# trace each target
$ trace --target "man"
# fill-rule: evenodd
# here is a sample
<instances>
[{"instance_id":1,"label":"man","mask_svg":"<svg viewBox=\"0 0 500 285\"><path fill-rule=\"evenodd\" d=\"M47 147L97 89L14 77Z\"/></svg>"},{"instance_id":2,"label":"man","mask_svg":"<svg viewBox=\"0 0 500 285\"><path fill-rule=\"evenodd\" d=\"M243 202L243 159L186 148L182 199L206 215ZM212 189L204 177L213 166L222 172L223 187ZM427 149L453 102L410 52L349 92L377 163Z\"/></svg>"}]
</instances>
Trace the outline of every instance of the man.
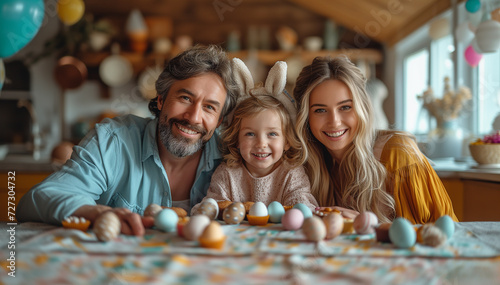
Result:
<instances>
[{"instance_id":1,"label":"man","mask_svg":"<svg viewBox=\"0 0 500 285\"><path fill-rule=\"evenodd\" d=\"M218 136L215 132L225 116L235 105L236 85L233 80L230 61L222 50L215 46L190 48L171 60L156 82L157 98L151 100L149 107L156 119L147 119L129 115L106 120L99 124L75 147L71 158L61 169L33 188L20 200L17 210L17 220L22 221L40 221L59 225L67 216L79 216L94 222L101 212L114 211L122 221L122 234L144 235L145 227L153 226L153 219L141 217L147 205L154 203L167 207L180 207L188 210L205 196L212 175L222 158L218 148Z\"/></svg>"}]
</instances>

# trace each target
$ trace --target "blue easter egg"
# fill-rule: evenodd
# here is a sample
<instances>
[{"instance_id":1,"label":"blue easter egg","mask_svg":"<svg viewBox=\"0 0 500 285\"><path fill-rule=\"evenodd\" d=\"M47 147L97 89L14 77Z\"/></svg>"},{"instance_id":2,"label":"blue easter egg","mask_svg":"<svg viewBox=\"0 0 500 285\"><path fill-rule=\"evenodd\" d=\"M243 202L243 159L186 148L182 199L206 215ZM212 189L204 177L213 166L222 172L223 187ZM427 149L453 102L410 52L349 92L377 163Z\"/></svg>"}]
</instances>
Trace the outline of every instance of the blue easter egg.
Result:
<instances>
[{"instance_id":1,"label":"blue easter egg","mask_svg":"<svg viewBox=\"0 0 500 285\"><path fill-rule=\"evenodd\" d=\"M171 209L164 209L158 213L155 217L155 226L159 229L166 232L171 232L175 231L177 226L178 220L178 216L176 212Z\"/></svg>"},{"instance_id":2,"label":"blue easter egg","mask_svg":"<svg viewBox=\"0 0 500 285\"><path fill-rule=\"evenodd\" d=\"M268 208L269 218L271 223L281 223L281 219L284 214L285 214L285 210L283 206L280 202L276 201L272 201L268 206Z\"/></svg>"},{"instance_id":3,"label":"blue easter egg","mask_svg":"<svg viewBox=\"0 0 500 285\"><path fill-rule=\"evenodd\" d=\"M389 237L391 241L396 247L403 248L409 248L413 246L416 242L416 232L411 223L407 219L399 217L395 219L389 229Z\"/></svg>"},{"instance_id":4,"label":"blue easter egg","mask_svg":"<svg viewBox=\"0 0 500 285\"><path fill-rule=\"evenodd\" d=\"M443 231L446 235L448 239L452 237L455 231L455 223L451 217L447 215L444 215L437 219L434 225Z\"/></svg>"},{"instance_id":5,"label":"blue easter egg","mask_svg":"<svg viewBox=\"0 0 500 285\"><path fill-rule=\"evenodd\" d=\"M304 219L306 219L313 216L311 209L304 204L302 203L298 203L294 205L293 208L299 209L303 214L304 215Z\"/></svg>"}]
</instances>

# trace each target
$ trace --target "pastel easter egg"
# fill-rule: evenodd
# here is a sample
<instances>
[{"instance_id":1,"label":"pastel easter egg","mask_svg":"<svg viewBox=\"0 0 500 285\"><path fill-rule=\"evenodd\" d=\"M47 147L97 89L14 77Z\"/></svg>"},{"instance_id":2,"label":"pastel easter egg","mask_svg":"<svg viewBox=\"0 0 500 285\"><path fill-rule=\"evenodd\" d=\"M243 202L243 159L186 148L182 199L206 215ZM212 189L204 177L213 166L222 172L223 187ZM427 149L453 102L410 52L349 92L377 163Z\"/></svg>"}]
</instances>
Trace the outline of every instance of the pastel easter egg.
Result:
<instances>
[{"instance_id":1,"label":"pastel easter egg","mask_svg":"<svg viewBox=\"0 0 500 285\"><path fill-rule=\"evenodd\" d=\"M268 215L268 211L266 205L262 202L255 202L251 207L248 215L260 217L266 216Z\"/></svg>"},{"instance_id":2,"label":"pastel easter egg","mask_svg":"<svg viewBox=\"0 0 500 285\"><path fill-rule=\"evenodd\" d=\"M149 216L154 217L163 209L160 205L152 203L153 204L148 205L145 210L143 215L146 217Z\"/></svg>"},{"instance_id":3,"label":"pastel easter egg","mask_svg":"<svg viewBox=\"0 0 500 285\"><path fill-rule=\"evenodd\" d=\"M220 248L223 246L225 239L225 235L220 224L216 221L212 221L204 230L199 238L200 245L203 247L210 248Z\"/></svg>"},{"instance_id":4,"label":"pastel easter egg","mask_svg":"<svg viewBox=\"0 0 500 285\"><path fill-rule=\"evenodd\" d=\"M93 230L97 238L101 241L109 241L114 239L120 234L121 228L121 222L118 216L114 212L108 211L100 215L96 220L93 227Z\"/></svg>"},{"instance_id":5,"label":"pastel easter egg","mask_svg":"<svg viewBox=\"0 0 500 285\"><path fill-rule=\"evenodd\" d=\"M184 225L183 230L183 234L186 239L194 241L198 239L204 230L210 223L211 222L207 215L197 215L191 217L188 222Z\"/></svg>"},{"instance_id":6,"label":"pastel easter egg","mask_svg":"<svg viewBox=\"0 0 500 285\"><path fill-rule=\"evenodd\" d=\"M325 239L326 235L326 229L325 225L320 217L314 216L311 217L306 219L305 219L303 223L302 230L303 234L306 236L307 240L316 242Z\"/></svg>"},{"instance_id":7,"label":"pastel easter egg","mask_svg":"<svg viewBox=\"0 0 500 285\"><path fill-rule=\"evenodd\" d=\"M357 234L370 234L374 232L374 228L378 223L378 219L377 217L374 213L366 211L368 212L363 212L356 216L353 223L353 227Z\"/></svg>"},{"instance_id":8,"label":"pastel easter egg","mask_svg":"<svg viewBox=\"0 0 500 285\"><path fill-rule=\"evenodd\" d=\"M223 213L223 220L228 224L238 224L242 222L245 217L246 213L245 206L240 202L235 202L231 204L226 208L225 209Z\"/></svg>"},{"instance_id":9,"label":"pastel easter egg","mask_svg":"<svg viewBox=\"0 0 500 285\"><path fill-rule=\"evenodd\" d=\"M417 242L421 243L421 244L434 247L438 247L442 245L446 242L447 238L446 234L440 229L437 227L431 224L423 224L417 231Z\"/></svg>"},{"instance_id":10,"label":"pastel easter egg","mask_svg":"<svg viewBox=\"0 0 500 285\"><path fill-rule=\"evenodd\" d=\"M296 203L293 208L301 210L303 214L305 219L306 219L312 216L313 215L311 209L304 204L302 203Z\"/></svg>"},{"instance_id":11,"label":"pastel easter egg","mask_svg":"<svg viewBox=\"0 0 500 285\"><path fill-rule=\"evenodd\" d=\"M332 239L338 236L342 233L344 226L344 220L341 214L340 214L336 212L332 212L332 213L323 217L323 221L325 225L326 229L326 239Z\"/></svg>"},{"instance_id":12,"label":"pastel easter egg","mask_svg":"<svg viewBox=\"0 0 500 285\"><path fill-rule=\"evenodd\" d=\"M285 210L283 206L280 202L276 201L272 201L268 206L268 213L270 217L270 222L273 223L280 223L283 215L285 214Z\"/></svg>"},{"instance_id":13,"label":"pastel easter egg","mask_svg":"<svg viewBox=\"0 0 500 285\"><path fill-rule=\"evenodd\" d=\"M218 214L218 205L208 201L203 201L197 209L193 215L205 215L211 219L212 220L216 218Z\"/></svg>"},{"instance_id":14,"label":"pastel easter egg","mask_svg":"<svg viewBox=\"0 0 500 285\"><path fill-rule=\"evenodd\" d=\"M219 213L219 208L218 204L216 200L212 198L206 198L205 197L204 202L208 202L213 204L217 210L216 209L216 213L215 217L217 217Z\"/></svg>"},{"instance_id":15,"label":"pastel easter egg","mask_svg":"<svg viewBox=\"0 0 500 285\"><path fill-rule=\"evenodd\" d=\"M445 233L448 239L452 237L455 231L455 223L451 217L447 215L444 215L439 218L438 218L434 224L437 227Z\"/></svg>"},{"instance_id":16,"label":"pastel easter egg","mask_svg":"<svg viewBox=\"0 0 500 285\"><path fill-rule=\"evenodd\" d=\"M154 223L157 228L163 231L168 232L172 232L176 230L179 218L177 214L174 210L170 209L166 208L168 209L163 209L158 213L156 214Z\"/></svg>"},{"instance_id":17,"label":"pastel easter egg","mask_svg":"<svg viewBox=\"0 0 500 285\"><path fill-rule=\"evenodd\" d=\"M301 210L297 209L291 209L287 211L286 211L282 218L281 222L283 226L286 230L297 230L301 228L303 224L304 220L304 216Z\"/></svg>"},{"instance_id":18,"label":"pastel easter egg","mask_svg":"<svg viewBox=\"0 0 500 285\"><path fill-rule=\"evenodd\" d=\"M413 246L416 242L416 232L412 225L408 220L404 218L398 217L393 222L389 230L389 237L391 241L396 247L403 248L409 248Z\"/></svg>"}]
</instances>

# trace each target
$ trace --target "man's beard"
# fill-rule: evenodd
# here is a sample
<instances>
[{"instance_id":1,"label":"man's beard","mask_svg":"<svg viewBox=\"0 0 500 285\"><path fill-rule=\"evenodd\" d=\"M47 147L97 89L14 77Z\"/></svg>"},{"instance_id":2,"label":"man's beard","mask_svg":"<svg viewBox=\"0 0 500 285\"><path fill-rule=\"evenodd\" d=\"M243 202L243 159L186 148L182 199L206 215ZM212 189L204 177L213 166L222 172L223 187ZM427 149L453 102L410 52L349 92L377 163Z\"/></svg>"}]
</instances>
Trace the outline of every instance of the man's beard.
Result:
<instances>
[{"instance_id":1,"label":"man's beard","mask_svg":"<svg viewBox=\"0 0 500 285\"><path fill-rule=\"evenodd\" d=\"M161 142L171 154L179 158L189 156L194 154L203 148L206 143L208 139L205 140L207 133L206 129L196 126L192 125L186 120L181 120L172 118L167 121L167 117L163 117L165 118L164 122L160 122L158 127L159 129L159 138ZM197 141L193 142L189 139L184 137L176 137L172 132L172 128L174 124L178 124L186 128L199 132L201 136Z\"/></svg>"}]
</instances>

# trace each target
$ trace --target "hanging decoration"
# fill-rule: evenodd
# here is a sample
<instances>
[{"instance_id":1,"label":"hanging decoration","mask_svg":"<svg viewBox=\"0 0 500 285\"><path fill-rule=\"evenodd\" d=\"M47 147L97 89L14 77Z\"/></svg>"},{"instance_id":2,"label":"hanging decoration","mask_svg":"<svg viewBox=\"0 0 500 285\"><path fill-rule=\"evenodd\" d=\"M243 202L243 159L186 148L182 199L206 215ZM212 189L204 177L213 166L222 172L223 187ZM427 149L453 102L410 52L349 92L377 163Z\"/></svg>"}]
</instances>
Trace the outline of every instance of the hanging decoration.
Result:
<instances>
[{"instance_id":1,"label":"hanging decoration","mask_svg":"<svg viewBox=\"0 0 500 285\"><path fill-rule=\"evenodd\" d=\"M85 3L81 0L59 0L57 6L57 11L59 19L65 24L69 26L74 24L78 22L82 17L84 13L85 9Z\"/></svg>"},{"instance_id":2,"label":"hanging decoration","mask_svg":"<svg viewBox=\"0 0 500 285\"><path fill-rule=\"evenodd\" d=\"M0 58L8 58L16 53L28 44L39 31L44 15L44 4L43 0L2 0L0 4Z\"/></svg>"}]
</instances>

